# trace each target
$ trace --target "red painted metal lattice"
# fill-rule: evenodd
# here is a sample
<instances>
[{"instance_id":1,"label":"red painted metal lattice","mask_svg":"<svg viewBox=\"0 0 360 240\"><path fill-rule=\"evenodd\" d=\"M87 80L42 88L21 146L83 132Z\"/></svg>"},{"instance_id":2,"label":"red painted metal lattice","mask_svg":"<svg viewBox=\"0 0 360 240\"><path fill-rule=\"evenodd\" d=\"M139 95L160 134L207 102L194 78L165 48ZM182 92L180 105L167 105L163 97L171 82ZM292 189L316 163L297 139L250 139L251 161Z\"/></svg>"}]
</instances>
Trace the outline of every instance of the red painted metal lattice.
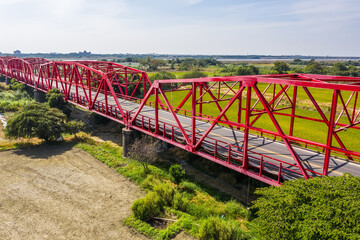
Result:
<instances>
[{"instance_id":1,"label":"red painted metal lattice","mask_svg":"<svg viewBox=\"0 0 360 240\"><path fill-rule=\"evenodd\" d=\"M123 124L127 127L138 130L244 174L273 185L279 185L283 179L305 178L345 172L345 168L336 167L339 160L349 164L355 159L360 159L360 153L346 147L345 141L346 137L345 131L358 131L360 120L359 94L360 90L360 78L330 76L303 74L290 74L204 78L176 80L158 80L151 83L145 72L113 63L92 61L49 61L41 59L0 58L0 73L46 92L50 89L57 88L64 92L65 99ZM326 140L321 142L295 134L300 121L309 121L325 129ZM331 94L329 103L325 104L317 100L316 91L323 91ZM176 96L181 99L174 107L169 99L171 93L181 93ZM300 104L312 109L316 116L303 114ZM263 127L260 122L264 117L270 123L270 127ZM341 156L348 160L333 158L333 155ZM358 170L351 165L357 175ZM299 99L300 90L303 97ZM216 116L211 115L216 112Z\"/></svg>"}]
</instances>

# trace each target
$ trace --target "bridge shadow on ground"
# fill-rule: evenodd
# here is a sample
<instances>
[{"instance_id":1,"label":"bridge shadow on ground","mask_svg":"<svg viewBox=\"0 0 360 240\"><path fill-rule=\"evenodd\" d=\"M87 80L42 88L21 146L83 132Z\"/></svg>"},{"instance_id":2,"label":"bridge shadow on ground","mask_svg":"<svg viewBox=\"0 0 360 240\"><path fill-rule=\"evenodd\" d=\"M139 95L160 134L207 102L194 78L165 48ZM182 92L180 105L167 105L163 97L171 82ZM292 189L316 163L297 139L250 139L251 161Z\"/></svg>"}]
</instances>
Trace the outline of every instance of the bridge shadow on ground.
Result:
<instances>
[{"instance_id":1,"label":"bridge shadow on ground","mask_svg":"<svg viewBox=\"0 0 360 240\"><path fill-rule=\"evenodd\" d=\"M46 159L50 158L54 156L61 155L66 152L71 150L76 144L76 142L73 142L69 143L45 143L40 145L40 146L15 150L14 152L15 154L25 156L29 158L36 159Z\"/></svg>"}]
</instances>

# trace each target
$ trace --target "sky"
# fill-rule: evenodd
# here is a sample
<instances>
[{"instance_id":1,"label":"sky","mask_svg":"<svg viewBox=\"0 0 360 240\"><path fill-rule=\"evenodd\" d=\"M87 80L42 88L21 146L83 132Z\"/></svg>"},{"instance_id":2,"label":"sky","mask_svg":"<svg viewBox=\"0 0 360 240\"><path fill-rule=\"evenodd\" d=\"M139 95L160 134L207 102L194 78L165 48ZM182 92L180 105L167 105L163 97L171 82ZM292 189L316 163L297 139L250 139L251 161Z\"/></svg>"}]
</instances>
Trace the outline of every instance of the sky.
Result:
<instances>
[{"instance_id":1,"label":"sky","mask_svg":"<svg viewBox=\"0 0 360 240\"><path fill-rule=\"evenodd\" d=\"M56 52L60 53L77 52L86 50L95 53L133 53L235 55L310 55L333 56L360 56L360 0L354 0L0 0L0 52L12 52L18 49L26 53L40 53Z\"/></svg>"}]
</instances>

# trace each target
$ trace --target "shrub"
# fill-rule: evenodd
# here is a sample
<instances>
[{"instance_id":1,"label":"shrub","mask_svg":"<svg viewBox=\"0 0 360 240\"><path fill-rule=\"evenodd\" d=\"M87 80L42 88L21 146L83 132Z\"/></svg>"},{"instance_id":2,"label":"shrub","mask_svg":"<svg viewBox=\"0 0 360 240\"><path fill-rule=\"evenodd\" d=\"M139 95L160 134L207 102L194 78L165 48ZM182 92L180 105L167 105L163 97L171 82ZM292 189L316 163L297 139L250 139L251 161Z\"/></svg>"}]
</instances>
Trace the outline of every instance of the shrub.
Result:
<instances>
[{"instance_id":1,"label":"shrub","mask_svg":"<svg viewBox=\"0 0 360 240\"><path fill-rule=\"evenodd\" d=\"M133 212L135 217L141 220L146 221L160 214L163 209L163 205L159 195L154 192L148 192L150 193L146 194L144 198L139 199L134 202L131 208Z\"/></svg>"},{"instance_id":2,"label":"shrub","mask_svg":"<svg viewBox=\"0 0 360 240\"><path fill-rule=\"evenodd\" d=\"M186 181L182 181L180 184L180 185L184 190L185 191L189 193L194 194L196 190L197 191L201 191L201 188L195 184L191 182Z\"/></svg>"},{"instance_id":3,"label":"shrub","mask_svg":"<svg viewBox=\"0 0 360 240\"><path fill-rule=\"evenodd\" d=\"M15 79L11 79L9 87L12 91L13 90L21 91L25 89L25 85L21 83L16 81Z\"/></svg>"},{"instance_id":4,"label":"shrub","mask_svg":"<svg viewBox=\"0 0 360 240\"><path fill-rule=\"evenodd\" d=\"M75 138L77 138L76 133L80 132L80 131L84 130L85 126L85 123L82 121L72 120L67 122L65 128L66 128L66 132L70 134L74 134L75 136Z\"/></svg>"},{"instance_id":5,"label":"shrub","mask_svg":"<svg viewBox=\"0 0 360 240\"><path fill-rule=\"evenodd\" d=\"M46 95L46 100L51 108L56 108L60 110L65 114L68 116L70 116L71 111L68 106L68 102L65 101L64 96L60 91L59 89L51 89Z\"/></svg>"},{"instance_id":6,"label":"shrub","mask_svg":"<svg viewBox=\"0 0 360 240\"><path fill-rule=\"evenodd\" d=\"M175 164L177 165L172 165L169 170L169 172L173 179L175 183L179 184L185 177L186 175L185 176L185 171L182 167L181 165Z\"/></svg>"},{"instance_id":7,"label":"shrub","mask_svg":"<svg viewBox=\"0 0 360 240\"><path fill-rule=\"evenodd\" d=\"M225 221L221 219L218 217L211 217L207 219L206 219L200 227L199 235L200 239L229 240L238 240L247 239L246 233L245 232L241 227L241 226L238 222L234 221Z\"/></svg>"},{"instance_id":8,"label":"shrub","mask_svg":"<svg viewBox=\"0 0 360 240\"><path fill-rule=\"evenodd\" d=\"M141 183L141 187L147 190L153 190L154 186L155 186L161 183L161 181L153 175L151 175L151 174L147 176L145 180Z\"/></svg>"},{"instance_id":9,"label":"shrub","mask_svg":"<svg viewBox=\"0 0 360 240\"><path fill-rule=\"evenodd\" d=\"M233 200L231 200L225 204L225 213L227 217L232 218L245 218L247 215L247 211L242 205L237 202Z\"/></svg>"},{"instance_id":10,"label":"shrub","mask_svg":"<svg viewBox=\"0 0 360 240\"><path fill-rule=\"evenodd\" d=\"M187 211L188 203L189 205L189 200L182 195L181 193L177 192L174 195L173 200L173 204L172 204L175 209L178 210L185 212Z\"/></svg>"},{"instance_id":11,"label":"shrub","mask_svg":"<svg viewBox=\"0 0 360 240\"><path fill-rule=\"evenodd\" d=\"M153 190L159 197L164 203L165 205L170 206L172 205L174 193L174 189L173 188L170 184L166 183L161 183L155 186L154 186Z\"/></svg>"}]
</instances>

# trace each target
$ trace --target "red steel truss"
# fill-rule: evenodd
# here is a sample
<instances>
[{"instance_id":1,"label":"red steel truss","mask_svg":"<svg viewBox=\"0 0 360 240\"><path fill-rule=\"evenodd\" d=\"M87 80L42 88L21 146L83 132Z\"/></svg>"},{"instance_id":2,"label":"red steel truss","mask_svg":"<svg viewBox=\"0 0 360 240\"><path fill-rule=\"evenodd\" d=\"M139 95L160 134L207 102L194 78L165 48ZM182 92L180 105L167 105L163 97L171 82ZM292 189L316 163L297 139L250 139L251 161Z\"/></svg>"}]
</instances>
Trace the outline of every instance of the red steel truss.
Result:
<instances>
[{"instance_id":1,"label":"red steel truss","mask_svg":"<svg viewBox=\"0 0 360 240\"><path fill-rule=\"evenodd\" d=\"M50 89L57 88L63 92L66 100L121 123L127 127L140 131L244 174L272 185L279 185L283 179L306 178L325 175L336 172L331 164L337 163L332 156L343 156L343 162L347 163L360 158L360 153L346 147L346 132L357 132L360 128L360 106L359 102L360 78L301 74L287 74L227 77L211 77L195 79L171 80L156 80L152 84L145 72L110 62L86 61L48 61L44 59L32 59L6 58L0 57L0 74L7 76L46 92ZM315 129L319 126L324 129L324 141L317 141L297 134L297 127L305 121L311 122ZM317 91L324 91L331 95L329 103L325 104L318 99ZM310 149L305 154L314 154L319 160L304 160L301 150L306 148ZM266 145L281 144L271 150L254 145L258 138ZM182 99L174 106L169 99L171 94L175 94ZM316 114L307 116L300 108L309 108ZM270 124L265 127L260 124L264 117ZM302 98L297 97L301 92ZM270 138L276 141L269 142Z\"/></svg>"}]
</instances>

